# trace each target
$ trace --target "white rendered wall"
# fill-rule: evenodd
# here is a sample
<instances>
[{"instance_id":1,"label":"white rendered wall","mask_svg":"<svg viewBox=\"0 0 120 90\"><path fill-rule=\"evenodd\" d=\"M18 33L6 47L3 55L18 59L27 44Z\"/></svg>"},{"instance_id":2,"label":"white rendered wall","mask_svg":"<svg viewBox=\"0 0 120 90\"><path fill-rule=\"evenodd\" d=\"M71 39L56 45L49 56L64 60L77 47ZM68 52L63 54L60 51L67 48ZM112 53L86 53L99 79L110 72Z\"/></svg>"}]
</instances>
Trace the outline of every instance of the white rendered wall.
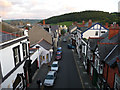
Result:
<instances>
[{"instance_id":1,"label":"white rendered wall","mask_svg":"<svg viewBox=\"0 0 120 90\"><path fill-rule=\"evenodd\" d=\"M22 47L22 43L18 42L19 43L16 43L12 45L0 50L0 58L2 73L3 77L9 73L14 67L15 69L14 57L13 52L13 48L19 45L20 45L20 50L21 62L23 59L23 54ZM23 61L22 65L21 65L6 79L3 83L2 81L1 87L4 88L12 88L12 85L18 73L24 73L23 68L24 63ZM28 40L26 39L22 41L20 42L25 42Z\"/></svg>"},{"instance_id":2,"label":"white rendered wall","mask_svg":"<svg viewBox=\"0 0 120 90\"><path fill-rule=\"evenodd\" d=\"M96 24L95 26L90 28L90 29L83 33L83 38L89 39L87 38L92 37L100 37L102 35L101 31L103 31L107 32L109 30L104 29L106 28L100 27L101 26ZM97 36L95 35L96 31L98 31L98 35Z\"/></svg>"}]
</instances>

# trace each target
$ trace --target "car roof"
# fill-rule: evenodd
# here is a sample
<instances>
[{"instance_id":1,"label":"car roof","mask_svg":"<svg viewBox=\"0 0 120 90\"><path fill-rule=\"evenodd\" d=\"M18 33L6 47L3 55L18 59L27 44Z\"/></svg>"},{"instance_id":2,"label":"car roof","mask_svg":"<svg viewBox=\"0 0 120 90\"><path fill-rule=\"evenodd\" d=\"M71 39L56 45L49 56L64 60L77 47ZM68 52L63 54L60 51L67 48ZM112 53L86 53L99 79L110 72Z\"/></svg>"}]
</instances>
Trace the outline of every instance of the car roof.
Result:
<instances>
[{"instance_id":1,"label":"car roof","mask_svg":"<svg viewBox=\"0 0 120 90\"><path fill-rule=\"evenodd\" d=\"M56 71L49 71L47 75L53 75L55 72Z\"/></svg>"},{"instance_id":2,"label":"car roof","mask_svg":"<svg viewBox=\"0 0 120 90\"><path fill-rule=\"evenodd\" d=\"M62 49L62 47L58 47L57 49Z\"/></svg>"},{"instance_id":3,"label":"car roof","mask_svg":"<svg viewBox=\"0 0 120 90\"><path fill-rule=\"evenodd\" d=\"M58 61L53 61L52 65L53 64L58 64Z\"/></svg>"}]
</instances>

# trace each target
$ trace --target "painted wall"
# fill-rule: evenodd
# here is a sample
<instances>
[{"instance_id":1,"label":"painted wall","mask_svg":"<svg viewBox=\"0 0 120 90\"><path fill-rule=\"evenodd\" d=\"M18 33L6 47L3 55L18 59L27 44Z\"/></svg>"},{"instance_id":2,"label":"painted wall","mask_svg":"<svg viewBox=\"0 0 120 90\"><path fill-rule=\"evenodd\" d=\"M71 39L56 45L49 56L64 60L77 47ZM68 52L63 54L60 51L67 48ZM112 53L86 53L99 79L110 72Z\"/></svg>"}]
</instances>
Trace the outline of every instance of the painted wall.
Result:
<instances>
[{"instance_id":1,"label":"painted wall","mask_svg":"<svg viewBox=\"0 0 120 90\"><path fill-rule=\"evenodd\" d=\"M9 73L15 66L14 60L13 49L15 47L19 45L20 45L20 50L21 62L23 59L23 54L22 43L18 42L19 43L16 43L12 45L0 50L0 60L1 64L2 72L3 77ZM23 68L24 63L21 63L23 64L19 66L4 82L2 82L1 87L4 88L11 88L14 81L18 73L24 73ZM26 39L22 41L20 42L25 42L28 40Z\"/></svg>"},{"instance_id":2,"label":"painted wall","mask_svg":"<svg viewBox=\"0 0 120 90\"><path fill-rule=\"evenodd\" d=\"M85 32L83 34L83 38L89 39L87 38L92 37L99 37L103 34L105 34L100 32L103 31L107 32L108 30L103 27L102 27L98 24L97 24L93 27L92 27ZM97 36L95 35L97 30L98 34Z\"/></svg>"},{"instance_id":3,"label":"painted wall","mask_svg":"<svg viewBox=\"0 0 120 90\"><path fill-rule=\"evenodd\" d=\"M24 73L23 69L24 63L16 70L3 82L2 81L1 87L4 88L12 88L12 84L13 86L14 81L16 78L18 73Z\"/></svg>"},{"instance_id":4,"label":"painted wall","mask_svg":"<svg viewBox=\"0 0 120 90\"><path fill-rule=\"evenodd\" d=\"M23 60L23 56L22 43L21 45L19 41L18 43L16 43L10 46L0 50L0 52L1 64L3 77L15 67L14 58L13 52L13 48L19 45L20 45L20 50L21 62ZM21 42L26 42L27 40L28 39L24 40ZM28 45L27 44L27 46L28 46Z\"/></svg>"}]
</instances>

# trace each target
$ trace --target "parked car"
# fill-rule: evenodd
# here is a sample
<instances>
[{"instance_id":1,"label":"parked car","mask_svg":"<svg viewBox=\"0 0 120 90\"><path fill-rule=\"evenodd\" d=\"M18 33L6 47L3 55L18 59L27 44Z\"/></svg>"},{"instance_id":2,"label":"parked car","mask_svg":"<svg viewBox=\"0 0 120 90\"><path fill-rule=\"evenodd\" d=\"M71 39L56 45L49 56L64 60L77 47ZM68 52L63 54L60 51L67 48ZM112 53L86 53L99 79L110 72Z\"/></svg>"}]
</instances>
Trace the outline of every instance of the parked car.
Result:
<instances>
[{"instance_id":1,"label":"parked car","mask_svg":"<svg viewBox=\"0 0 120 90\"><path fill-rule=\"evenodd\" d=\"M67 42L66 37L65 39L64 37L63 42Z\"/></svg>"},{"instance_id":2,"label":"parked car","mask_svg":"<svg viewBox=\"0 0 120 90\"><path fill-rule=\"evenodd\" d=\"M57 53L55 54L59 53L62 54L62 47L58 47L57 49Z\"/></svg>"},{"instance_id":3,"label":"parked car","mask_svg":"<svg viewBox=\"0 0 120 90\"><path fill-rule=\"evenodd\" d=\"M58 71L59 68L58 61L53 61L52 65L51 66L51 71Z\"/></svg>"},{"instance_id":4,"label":"parked car","mask_svg":"<svg viewBox=\"0 0 120 90\"><path fill-rule=\"evenodd\" d=\"M62 47L58 47L57 50L62 50Z\"/></svg>"},{"instance_id":5,"label":"parked car","mask_svg":"<svg viewBox=\"0 0 120 90\"><path fill-rule=\"evenodd\" d=\"M76 47L71 44L69 44L67 45L69 49L74 49Z\"/></svg>"},{"instance_id":6,"label":"parked car","mask_svg":"<svg viewBox=\"0 0 120 90\"><path fill-rule=\"evenodd\" d=\"M54 85L57 74L56 71L49 71L44 81L44 86L53 86Z\"/></svg>"},{"instance_id":7,"label":"parked car","mask_svg":"<svg viewBox=\"0 0 120 90\"><path fill-rule=\"evenodd\" d=\"M59 50L55 53L58 54L62 54L62 51L59 51Z\"/></svg>"},{"instance_id":8,"label":"parked car","mask_svg":"<svg viewBox=\"0 0 120 90\"><path fill-rule=\"evenodd\" d=\"M62 58L62 54L56 54L56 55L55 59L58 60L60 60Z\"/></svg>"}]
</instances>

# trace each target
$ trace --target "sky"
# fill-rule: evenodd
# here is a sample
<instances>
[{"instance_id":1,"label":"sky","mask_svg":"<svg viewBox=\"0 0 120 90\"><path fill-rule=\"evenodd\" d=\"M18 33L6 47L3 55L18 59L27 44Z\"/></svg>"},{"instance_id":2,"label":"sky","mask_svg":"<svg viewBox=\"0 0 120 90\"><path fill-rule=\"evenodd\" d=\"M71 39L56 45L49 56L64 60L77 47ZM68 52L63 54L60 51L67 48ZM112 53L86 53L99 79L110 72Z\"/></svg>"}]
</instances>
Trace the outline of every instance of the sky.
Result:
<instances>
[{"instance_id":1,"label":"sky","mask_svg":"<svg viewBox=\"0 0 120 90\"><path fill-rule=\"evenodd\" d=\"M108 12L118 12L118 3L120 0L0 0L0 15L2 18L3 19L46 19L50 17L59 15L67 13L75 12L79 12L87 10L96 10Z\"/></svg>"}]
</instances>

